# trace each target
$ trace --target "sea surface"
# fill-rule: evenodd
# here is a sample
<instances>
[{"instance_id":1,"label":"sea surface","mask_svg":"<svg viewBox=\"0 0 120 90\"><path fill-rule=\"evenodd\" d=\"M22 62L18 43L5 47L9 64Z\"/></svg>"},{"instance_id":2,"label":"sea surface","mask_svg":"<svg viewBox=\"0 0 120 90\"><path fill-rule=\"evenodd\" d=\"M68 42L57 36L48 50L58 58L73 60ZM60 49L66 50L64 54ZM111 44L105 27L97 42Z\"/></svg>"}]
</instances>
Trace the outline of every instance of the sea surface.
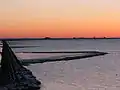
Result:
<instances>
[{"instance_id":1,"label":"sea surface","mask_svg":"<svg viewBox=\"0 0 120 90\"><path fill-rule=\"evenodd\" d=\"M41 58L45 57L58 56L62 54L58 54L38 53L30 53L32 52L59 51L95 51L108 52L109 54L103 56L99 56L88 58L80 59L69 61L62 61L50 62L42 63L32 64L28 66L24 66L29 69L30 69L37 78L39 80L42 82L42 86L41 90L120 90L120 39L82 39L78 40L38 40L18 41L9 41L9 43L11 47L14 46L13 51L16 52L17 57L20 59L24 59L35 58ZM25 48L20 48L20 47L25 46ZM21 53L23 52L29 52L27 53ZM19 45L19 48L16 47L18 47Z\"/></svg>"}]
</instances>

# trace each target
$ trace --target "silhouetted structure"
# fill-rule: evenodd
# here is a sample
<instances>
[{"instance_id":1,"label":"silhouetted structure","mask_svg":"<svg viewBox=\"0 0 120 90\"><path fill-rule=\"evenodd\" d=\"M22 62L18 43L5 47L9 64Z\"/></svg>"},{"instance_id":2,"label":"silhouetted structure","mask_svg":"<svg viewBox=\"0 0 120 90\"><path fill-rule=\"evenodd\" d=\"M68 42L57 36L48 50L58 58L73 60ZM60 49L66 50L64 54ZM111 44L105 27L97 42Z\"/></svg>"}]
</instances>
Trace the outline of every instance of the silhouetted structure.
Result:
<instances>
[{"instance_id":1,"label":"silhouetted structure","mask_svg":"<svg viewBox=\"0 0 120 90\"><path fill-rule=\"evenodd\" d=\"M11 49L5 41L3 41L2 57L1 63L0 74L0 90L36 90L40 89L40 85L41 83L37 80L36 79L32 74L32 72L23 67L15 55Z\"/></svg>"}]
</instances>

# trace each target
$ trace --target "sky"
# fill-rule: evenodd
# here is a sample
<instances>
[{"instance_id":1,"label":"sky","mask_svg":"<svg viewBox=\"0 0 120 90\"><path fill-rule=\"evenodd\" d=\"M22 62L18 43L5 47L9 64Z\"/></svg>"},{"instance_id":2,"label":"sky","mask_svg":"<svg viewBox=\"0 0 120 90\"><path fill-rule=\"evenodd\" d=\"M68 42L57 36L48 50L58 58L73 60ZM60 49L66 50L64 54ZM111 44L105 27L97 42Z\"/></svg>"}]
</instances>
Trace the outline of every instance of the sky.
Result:
<instances>
[{"instance_id":1,"label":"sky","mask_svg":"<svg viewBox=\"0 0 120 90\"><path fill-rule=\"evenodd\" d=\"M3 38L11 38L16 37L20 38L35 37L85 37L120 37L120 0L0 0L0 37Z\"/></svg>"}]
</instances>

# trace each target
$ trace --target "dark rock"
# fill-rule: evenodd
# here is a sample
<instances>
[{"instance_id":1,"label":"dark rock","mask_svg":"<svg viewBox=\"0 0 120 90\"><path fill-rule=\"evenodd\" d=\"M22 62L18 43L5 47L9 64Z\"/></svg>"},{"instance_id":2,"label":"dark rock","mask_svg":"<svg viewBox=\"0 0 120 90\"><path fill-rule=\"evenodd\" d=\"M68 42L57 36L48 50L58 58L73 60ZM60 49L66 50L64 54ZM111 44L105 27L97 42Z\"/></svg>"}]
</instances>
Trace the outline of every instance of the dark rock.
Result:
<instances>
[{"instance_id":1,"label":"dark rock","mask_svg":"<svg viewBox=\"0 0 120 90\"><path fill-rule=\"evenodd\" d=\"M22 66L22 65L15 55L11 49L5 41L3 41L2 59L1 61L0 76L0 90L36 90L40 89L41 82L37 80L36 79L35 75L34 77L31 71Z\"/></svg>"}]
</instances>

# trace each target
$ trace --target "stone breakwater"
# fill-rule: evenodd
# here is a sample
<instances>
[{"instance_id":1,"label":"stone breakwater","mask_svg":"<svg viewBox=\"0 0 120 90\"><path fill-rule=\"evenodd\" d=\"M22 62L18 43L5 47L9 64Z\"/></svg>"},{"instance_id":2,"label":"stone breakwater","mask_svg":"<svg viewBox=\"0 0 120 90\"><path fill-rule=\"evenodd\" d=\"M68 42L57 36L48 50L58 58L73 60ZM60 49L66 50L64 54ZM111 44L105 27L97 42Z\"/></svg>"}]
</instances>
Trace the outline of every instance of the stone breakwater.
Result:
<instances>
[{"instance_id":1,"label":"stone breakwater","mask_svg":"<svg viewBox=\"0 0 120 90\"><path fill-rule=\"evenodd\" d=\"M51 54L60 53L68 53L71 55L67 55L53 56L48 58L44 58L32 59L24 59L20 60L23 65L27 65L37 63L54 62L55 61L64 61L75 60L79 59L92 57L97 56L105 55L109 53L104 52L92 51L80 51L74 52L76 51L72 52L74 51L68 52L63 51L65 52L63 52L39 52L42 53L53 53ZM33 52L31 53L35 53L37 52ZM37 53L39 53L38 51Z\"/></svg>"},{"instance_id":2,"label":"stone breakwater","mask_svg":"<svg viewBox=\"0 0 120 90\"><path fill-rule=\"evenodd\" d=\"M35 76L33 76L32 72L24 67L22 65L17 58L11 49L5 41L3 41L2 57L1 63L0 74L0 90L39 90L40 88L41 82L37 80Z\"/></svg>"}]
</instances>

